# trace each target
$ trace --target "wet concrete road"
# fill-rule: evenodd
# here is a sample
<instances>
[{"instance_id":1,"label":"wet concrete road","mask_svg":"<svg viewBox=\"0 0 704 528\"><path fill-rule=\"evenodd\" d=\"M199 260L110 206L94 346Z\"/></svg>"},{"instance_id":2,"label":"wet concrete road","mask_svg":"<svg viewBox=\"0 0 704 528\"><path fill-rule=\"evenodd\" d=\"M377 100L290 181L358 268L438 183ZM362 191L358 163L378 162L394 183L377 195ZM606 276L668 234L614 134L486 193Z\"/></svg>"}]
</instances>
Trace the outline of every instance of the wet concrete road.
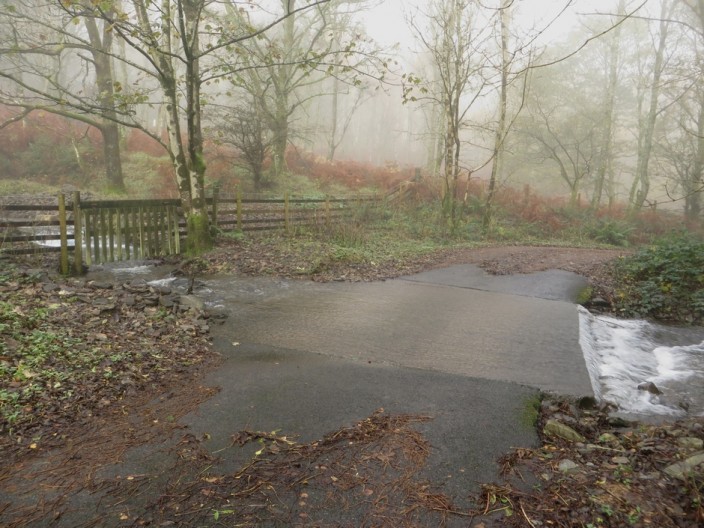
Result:
<instances>
[{"instance_id":1,"label":"wet concrete road","mask_svg":"<svg viewBox=\"0 0 704 528\"><path fill-rule=\"evenodd\" d=\"M425 474L459 503L481 483L497 479L495 458L513 447L534 445L538 440L525 411L540 389L575 395L591 394L591 385L578 341L578 317L575 305L569 301L585 284L579 276L552 271L521 277L482 278L481 269L462 266L380 283L362 284L332 284L223 278L207 281L216 299L231 315L224 325L213 327L215 342L226 361L207 381L221 387L221 392L184 420L195 433L207 433L211 438L207 447L213 451L225 449L222 470L231 471L243 464L250 453L228 448L232 433L244 429L276 431L310 441L369 416L380 407L387 413L429 413L434 419L420 428L434 448ZM516 294L506 293L512 283Z\"/></svg>"},{"instance_id":2,"label":"wet concrete road","mask_svg":"<svg viewBox=\"0 0 704 528\"><path fill-rule=\"evenodd\" d=\"M209 284L231 314L225 331L234 341L311 352L361 361L438 371L491 380L514 382L557 393L580 395L591 394L591 385L578 340L578 315L575 305L566 299L574 298L585 285L581 277L562 271L543 272L524 276L491 277L474 266L457 266L381 283L339 284L286 283L257 294L246 295L236 283L242 279L222 279Z\"/></svg>"}]
</instances>

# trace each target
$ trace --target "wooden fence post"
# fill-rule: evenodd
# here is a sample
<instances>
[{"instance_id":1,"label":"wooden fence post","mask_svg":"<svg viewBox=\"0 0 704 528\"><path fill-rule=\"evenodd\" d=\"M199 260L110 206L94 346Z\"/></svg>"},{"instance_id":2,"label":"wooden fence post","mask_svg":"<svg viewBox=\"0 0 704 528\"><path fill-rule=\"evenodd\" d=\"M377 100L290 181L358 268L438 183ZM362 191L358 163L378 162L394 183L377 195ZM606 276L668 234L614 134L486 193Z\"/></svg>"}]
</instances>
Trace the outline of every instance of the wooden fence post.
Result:
<instances>
[{"instance_id":1,"label":"wooden fence post","mask_svg":"<svg viewBox=\"0 0 704 528\"><path fill-rule=\"evenodd\" d=\"M326 196L325 203L325 221L326 227L330 226L331 219L331 215L330 204L329 196Z\"/></svg>"},{"instance_id":2,"label":"wooden fence post","mask_svg":"<svg viewBox=\"0 0 704 528\"><path fill-rule=\"evenodd\" d=\"M68 275L69 271L68 252L67 223L66 218L65 195L61 192L58 196L59 224L60 230L60 241L61 245L60 260L60 273L63 275Z\"/></svg>"},{"instance_id":3,"label":"wooden fence post","mask_svg":"<svg viewBox=\"0 0 704 528\"><path fill-rule=\"evenodd\" d=\"M290 228L289 209L289 193L285 191L284 196L284 220L285 230L288 234Z\"/></svg>"},{"instance_id":4,"label":"wooden fence post","mask_svg":"<svg viewBox=\"0 0 704 528\"><path fill-rule=\"evenodd\" d=\"M212 207L212 224L216 229L218 225L217 215L218 211L219 188L219 185L213 186Z\"/></svg>"},{"instance_id":5,"label":"wooden fence post","mask_svg":"<svg viewBox=\"0 0 704 528\"><path fill-rule=\"evenodd\" d=\"M80 192L76 190L73 194L73 205L74 239L74 273L78 275L83 274L83 254L82 221L80 203Z\"/></svg>"},{"instance_id":6,"label":"wooden fence post","mask_svg":"<svg viewBox=\"0 0 704 528\"><path fill-rule=\"evenodd\" d=\"M242 200L241 189L237 187L236 196L236 202L237 224L237 228L242 231Z\"/></svg>"}]
</instances>

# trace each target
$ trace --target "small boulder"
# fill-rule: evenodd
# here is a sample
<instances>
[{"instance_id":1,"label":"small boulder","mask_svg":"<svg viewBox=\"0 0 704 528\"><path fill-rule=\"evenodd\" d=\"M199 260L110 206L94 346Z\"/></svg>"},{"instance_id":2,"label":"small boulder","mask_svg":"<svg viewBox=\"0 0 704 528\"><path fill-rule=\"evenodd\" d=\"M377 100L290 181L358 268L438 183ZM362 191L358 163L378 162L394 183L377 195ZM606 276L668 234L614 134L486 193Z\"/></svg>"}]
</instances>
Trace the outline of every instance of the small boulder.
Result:
<instances>
[{"instance_id":1,"label":"small boulder","mask_svg":"<svg viewBox=\"0 0 704 528\"><path fill-rule=\"evenodd\" d=\"M573 442L586 442L586 438L570 427L556 420L550 419L545 424L543 431L546 436L554 436Z\"/></svg>"},{"instance_id":2,"label":"small boulder","mask_svg":"<svg viewBox=\"0 0 704 528\"><path fill-rule=\"evenodd\" d=\"M643 382L638 385L637 389L641 391L645 391L655 395L661 395L662 392L653 382L649 381L647 382Z\"/></svg>"},{"instance_id":3,"label":"small boulder","mask_svg":"<svg viewBox=\"0 0 704 528\"><path fill-rule=\"evenodd\" d=\"M687 480L693 472L695 472L700 465L704 464L704 452L700 452L690 457L683 461L672 464L664 469L665 473L670 476L682 480Z\"/></svg>"},{"instance_id":4,"label":"small boulder","mask_svg":"<svg viewBox=\"0 0 704 528\"><path fill-rule=\"evenodd\" d=\"M696 437L679 437L677 440L677 445L685 449L698 450L704 448L704 440Z\"/></svg>"},{"instance_id":5,"label":"small boulder","mask_svg":"<svg viewBox=\"0 0 704 528\"><path fill-rule=\"evenodd\" d=\"M192 309L203 311L205 307L205 304L203 300L193 295L182 295L180 298L180 304L183 308Z\"/></svg>"},{"instance_id":6,"label":"small boulder","mask_svg":"<svg viewBox=\"0 0 704 528\"><path fill-rule=\"evenodd\" d=\"M558 467L558 471L565 473L573 473L579 470L579 465L573 461L568 459L564 459L559 462Z\"/></svg>"}]
</instances>

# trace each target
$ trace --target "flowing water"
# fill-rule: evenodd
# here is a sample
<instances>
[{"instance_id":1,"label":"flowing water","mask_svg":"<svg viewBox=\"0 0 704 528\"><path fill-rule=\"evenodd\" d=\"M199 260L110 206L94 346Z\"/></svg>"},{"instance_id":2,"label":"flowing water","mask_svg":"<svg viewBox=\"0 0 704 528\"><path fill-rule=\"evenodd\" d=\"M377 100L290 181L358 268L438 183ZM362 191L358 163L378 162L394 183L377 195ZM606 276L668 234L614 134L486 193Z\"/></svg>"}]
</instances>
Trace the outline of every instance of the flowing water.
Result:
<instances>
[{"instance_id":1,"label":"flowing water","mask_svg":"<svg viewBox=\"0 0 704 528\"><path fill-rule=\"evenodd\" d=\"M593 390L597 399L614 403L623 413L650 416L656 415L665 416L704 415L704 327L686 328L662 326L639 320L624 320L602 315L594 315L580 307L580 342L591 378ZM662 394L655 394L637 387L646 382L652 382Z\"/></svg>"}]
</instances>

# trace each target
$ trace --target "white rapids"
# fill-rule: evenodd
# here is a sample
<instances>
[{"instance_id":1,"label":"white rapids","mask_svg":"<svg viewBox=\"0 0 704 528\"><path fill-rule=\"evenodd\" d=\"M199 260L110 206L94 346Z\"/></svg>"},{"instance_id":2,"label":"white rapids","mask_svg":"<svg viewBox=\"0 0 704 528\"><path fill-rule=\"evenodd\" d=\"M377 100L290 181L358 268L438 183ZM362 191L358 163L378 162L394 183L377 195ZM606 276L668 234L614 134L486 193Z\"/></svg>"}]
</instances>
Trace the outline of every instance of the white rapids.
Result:
<instances>
[{"instance_id":1,"label":"white rapids","mask_svg":"<svg viewBox=\"0 0 704 528\"><path fill-rule=\"evenodd\" d=\"M612 402L624 413L651 416L683 416L687 414L704 416L704 328L676 328L657 325L641 320L623 320L612 317L593 314L579 306L580 334L580 344L584 354L596 400ZM651 382L663 393L658 395L638 388L639 384Z\"/></svg>"}]
</instances>

